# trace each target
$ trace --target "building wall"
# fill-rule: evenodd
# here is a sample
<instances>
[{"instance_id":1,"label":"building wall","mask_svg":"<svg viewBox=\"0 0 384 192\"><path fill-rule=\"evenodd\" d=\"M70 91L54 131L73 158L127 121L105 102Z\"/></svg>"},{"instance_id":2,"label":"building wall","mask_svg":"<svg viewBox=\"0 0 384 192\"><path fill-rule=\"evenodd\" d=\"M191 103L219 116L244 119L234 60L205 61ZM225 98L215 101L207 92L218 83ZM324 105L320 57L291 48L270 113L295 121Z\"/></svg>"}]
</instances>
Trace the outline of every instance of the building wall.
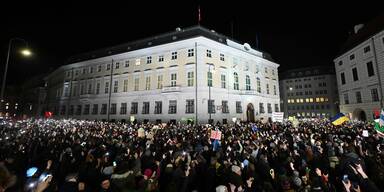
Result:
<instances>
[{"instance_id":1,"label":"building wall","mask_svg":"<svg viewBox=\"0 0 384 192\"><path fill-rule=\"evenodd\" d=\"M352 118L357 119L360 111L364 111L368 120L373 120L375 111L379 111L383 106L382 102L383 98L384 70L384 31L381 31L372 37L361 43L352 49L334 59L338 86L340 103L340 111L348 115ZM372 62L374 74L370 76L368 73L367 63ZM357 68L358 80L353 80L353 68ZM361 92L361 103L358 102L356 92ZM374 98L372 89L376 89L378 94L377 99ZM342 83L341 77L341 73L344 73L345 77L345 84ZM346 102L344 95L348 95L349 102ZM350 55L355 55L353 60ZM369 46L369 51L363 51L368 48Z\"/></svg>"},{"instance_id":2,"label":"building wall","mask_svg":"<svg viewBox=\"0 0 384 192\"><path fill-rule=\"evenodd\" d=\"M195 99L195 77L193 86L188 86L188 72L195 72L195 62L197 58L197 98L198 118L200 122L207 122L209 117L208 108L209 91L216 106L221 105L222 100L228 101L229 113L223 113L219 107L215 113L211 115L215 122L225 119L229 122L235 117L246 121L247 106L250 102L254 106L256 118L270 117L267 106L269 102L272 106L272 111L275 111L275 104L279 105L278 65L263 58L258 55L202 37L198 37L190 39L184 40L110 56L67 65L60 68L47 77L48 87L48 107L54 111L58 118L65 117L72 117L82 119L108 119L107 115L100 115L101 104L108 104L109 93L105 93L106 83L112 87L111 99L111 103L117 103L117 115L110 115L110 119L120 120L124 119L128 120L131 115L140 121L146 119L153 121L158 119L165 123L171 119L179 120L183 118L194 118L196 113L186 114L186 99ZM83 111L86 104L91 104L91 113L93 104L99 104L99 115L75 115L60 115L60 111L64 105L67 112L71 105L81 105ZM169 100L177 100L177 114L168 114L168 108ZM162 114L154 114L155 101L162 101ZM150 109L149 114L141 114L143 102L150 102ZM131 102L138 102L138 114L131 114L130 115ZM127 102L127 114L119 115L120 104ZM207 74L211 70L213 85L210 92L207 82ZM239 85L239 90L234 90L234 72L238 73ZM163 87L158 90L157 83L158 75L163 75ZM177 73L176 86L171 87L171 73ZM194 49L197 42L197 53L192 57L188 57L188 49ZM236 101L241 101L242 113L236 113ZM226 76L226 87L222 89L221 74ZM246 90L246 75L250 77L250 90ZM259 102L264 104L265 113L259 113ZM112 58L114 62L114 70L106 70L108 64L112 64ZM135 78L139 78L139 90L135 91ZM257 92L257 78L260 79L261 93ZM150 88L146 90L146 78L150 76ZM118 92L114 93L114 81L118 81ZM96 94L96 84L100 82L100 93ZM124 92L124 80L128 80L128 88ZM152 63L147 64L147 56L152 56ZM164 62L157 62L160 55L164 56ZM177 51L177 59L172 59L172 54ZM211 50L212 57L207 57L207 50ZM224 61L219 57L224 53ZM111 85L110 81L112 72L113 78ZM129 67L124 66L128 60ZM269 95L266 89L269 84ZM115 69L118 61L119 68ZM91 85L90 93L87 89ZM85 86L82 93L81 86ZM101 71L97 72L100 65ZM92 67L95 69L90 73ZM276 93L273 91L276 86ZM86 73L82 73L84 68Z\"/></svg>"},{"instance_id":3,"label":"building wall","mask_svg":"<svg viewBox=\"0 0 384 192\"><path fill-rule=\"evenodd\" d=\"M338 111L338 107L337 88L335 80L335 76L331 74L324 74L322 75L316 75L308 76L297 78L292 78L281 80L280 81L281 106L281 110L284 111L286 117L290 116L303 117L330 117L335 115ZM305 72L303 70L303 75Z\"/></svg>"}]
</instances>

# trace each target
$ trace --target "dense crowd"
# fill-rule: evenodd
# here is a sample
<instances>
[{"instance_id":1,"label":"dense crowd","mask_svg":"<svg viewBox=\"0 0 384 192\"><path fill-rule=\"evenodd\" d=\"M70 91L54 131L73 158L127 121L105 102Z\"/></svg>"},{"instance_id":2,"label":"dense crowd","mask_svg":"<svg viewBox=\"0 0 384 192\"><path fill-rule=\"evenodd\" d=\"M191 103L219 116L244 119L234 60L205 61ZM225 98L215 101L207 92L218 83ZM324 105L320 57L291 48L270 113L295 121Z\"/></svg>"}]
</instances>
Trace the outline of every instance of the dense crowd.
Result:
<instances>
[{"instance_id":1,"label":"dense crowd","mask_svg":"<svg viewBox=\"0 0 384 192\"><path fill-rule=\"evenodd\" d=\"M61 191L65 192L80 191L173 191L177 192L192 191L253 191L384 191L384 138L374 129L372 124L361 122L349 122L340 126L334 126L327 120L304 120L297 124L287 121L283 123L244 123L238 122L232 125L201 125L197 126L176 124L138 124L134 125L76 120L31 119L22 121L4 121L0 123L0 191ZM211 130L219 130L222 134L220 140L211 139Z\"/></svg>"}]
</instances>

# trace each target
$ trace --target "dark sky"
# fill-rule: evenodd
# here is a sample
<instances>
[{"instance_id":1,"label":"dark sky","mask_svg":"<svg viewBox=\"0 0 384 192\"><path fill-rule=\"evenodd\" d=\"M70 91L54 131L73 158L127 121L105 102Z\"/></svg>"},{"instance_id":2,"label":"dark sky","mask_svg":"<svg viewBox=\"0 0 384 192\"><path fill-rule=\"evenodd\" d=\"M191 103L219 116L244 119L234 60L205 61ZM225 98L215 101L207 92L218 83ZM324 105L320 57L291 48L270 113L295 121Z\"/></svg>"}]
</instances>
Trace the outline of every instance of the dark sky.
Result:
<instances>
[{"instance_id":1,"label":"dark sky","mask_svg":"<svg viewBox=\"0 0 384 192\"><path fill-rule=\"evenodd\" d=\"M2 78L6 56L8 40L12 37L21 37L29 41L30 46L33 50L34 56L28 59L22 58L15 53L11 57L8 84L16 84L27 80L31 77L54 69L63 64L64 60L72 55L119 44L173 30L177 27L186 27L197 24L197 5L201 6L202 25L225 35L231 36L230 23L234 22L234 39L243 42L248 42L252 47L256 47L256 33L259 40L259 49L270 53L277 63L281 64L280 71L302 66L321 65L332 65L332 61L341 45L347 38L354 25L360 23L365 23L379 14L383 10L381 6L361 5L356 3L340 6L331 3L327 4L307 4L287 5L276 2L270 4L240 3L240 1L201 1L186 2L182 1L166 3L162 1L135 3L128 1L124 3L102 3L95 1L84 3L66 1L50 3L23 2L17 1L13 3L0 4L1 31L0 42L0 70ZM16 42L13 52L24 44Z\"/></svg>"}]
</instances>

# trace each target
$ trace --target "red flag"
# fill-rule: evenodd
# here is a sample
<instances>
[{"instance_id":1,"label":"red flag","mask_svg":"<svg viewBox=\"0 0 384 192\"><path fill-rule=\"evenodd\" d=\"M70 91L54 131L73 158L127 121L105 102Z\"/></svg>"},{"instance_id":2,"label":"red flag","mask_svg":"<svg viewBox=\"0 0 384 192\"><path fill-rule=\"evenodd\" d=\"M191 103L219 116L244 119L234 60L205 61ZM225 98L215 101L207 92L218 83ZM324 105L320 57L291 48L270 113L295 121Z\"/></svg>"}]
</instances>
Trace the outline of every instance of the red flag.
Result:
<instances>
[{"instance_id":1,"label":"red flag","mask_svg":"<svg viewBox=\"0 0 384 192\"><path fill-rule=\"evenodd\" d=\"M48 118L52 117L53 113L49 111L46 111L45 113L45 117Z\"/></svg>"}]
</instances>

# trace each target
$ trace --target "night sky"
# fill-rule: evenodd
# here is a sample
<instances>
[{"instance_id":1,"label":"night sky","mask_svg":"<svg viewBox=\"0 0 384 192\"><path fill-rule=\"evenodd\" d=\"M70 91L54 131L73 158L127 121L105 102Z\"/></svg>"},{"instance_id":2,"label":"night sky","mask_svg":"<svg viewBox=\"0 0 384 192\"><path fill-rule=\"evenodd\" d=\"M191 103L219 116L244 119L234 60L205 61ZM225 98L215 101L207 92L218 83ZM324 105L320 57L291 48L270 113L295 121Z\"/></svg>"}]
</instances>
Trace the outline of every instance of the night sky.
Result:
<instances>
[{"instance_id":1,"label":"night sky","mask_svg":"<svg viewBox=\"0 0 384 192\"><path fill-rule=\"evenodd\" d=\"M17 2L0 5L1 30L0 43L0 73L2 78L5 63L8 41L12 37L20 37L29 41L30 47L34 53L33 57L26 59L16 54L12 55L7 83L17 85L33 76L46 73L64 64L66 58L70 56L147 37L161 33L172 31L177 27L187 27L197 24L197 8L200 3L201 10L202 25L227 36L231 37L230 22L234 23L234 38L242 43L247 42L256 49L256 40L258 35L259 43L258 49L270 53L274 60L280 64L280 71L303 66L320 65L333 65L332 61L340 47L344 43L355 24L365 23L381 13L383 7L353 3L348 5L338 6L334 4L310 4L284 5L276 2L269 5L242 3L226 3L239 1L200 1L165 3L161 1L141 3L134 3L130 0L125 3L94 3L97 2L81 3L68 1L36 4L36 2L25 3L17 1ZM24 44L19 42L14 44L13 53Z\"/></svg>"}]
</instances>

